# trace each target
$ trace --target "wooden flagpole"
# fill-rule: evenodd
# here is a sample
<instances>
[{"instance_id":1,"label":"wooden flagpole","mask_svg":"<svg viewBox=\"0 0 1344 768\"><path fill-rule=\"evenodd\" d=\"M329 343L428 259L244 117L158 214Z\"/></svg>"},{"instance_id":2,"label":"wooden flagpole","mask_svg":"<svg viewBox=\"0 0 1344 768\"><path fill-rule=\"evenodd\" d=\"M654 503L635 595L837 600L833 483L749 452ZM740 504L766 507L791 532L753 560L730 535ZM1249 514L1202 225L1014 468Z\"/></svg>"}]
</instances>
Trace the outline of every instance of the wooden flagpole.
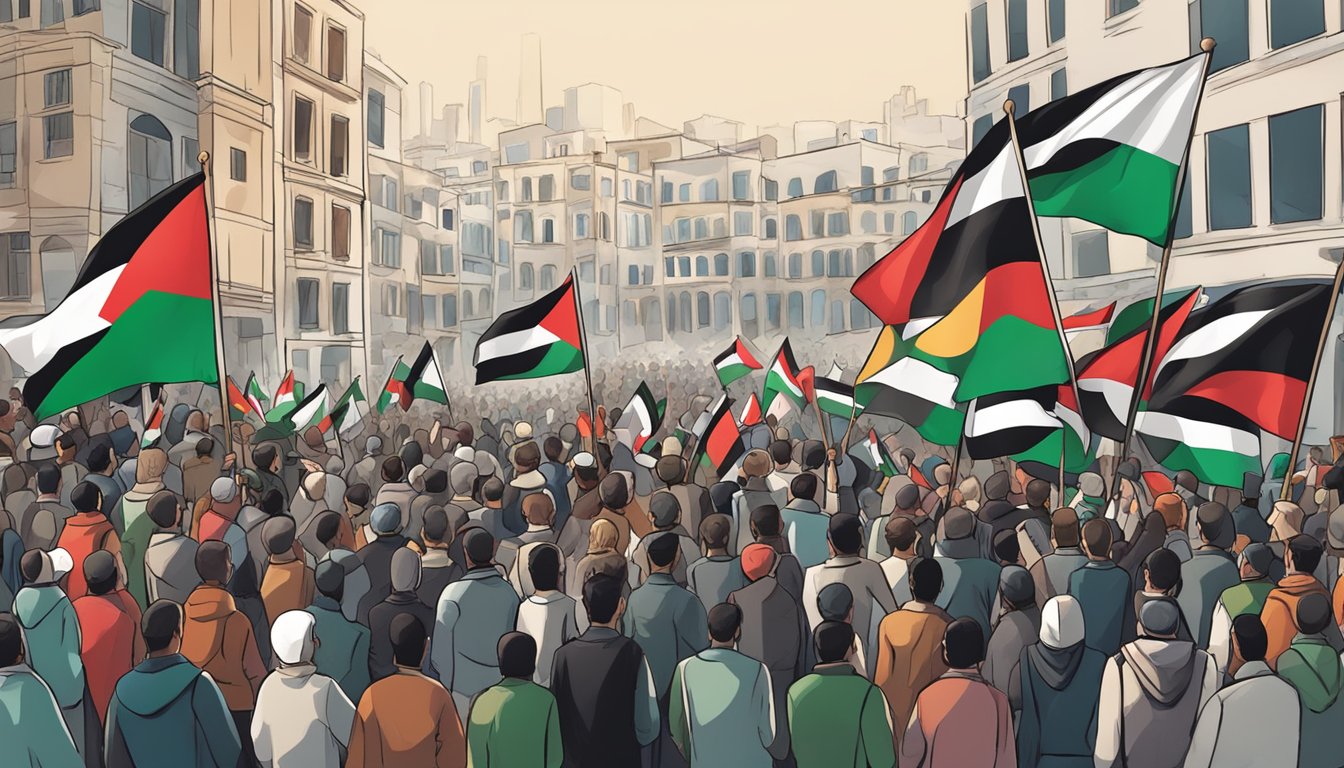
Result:
<instances>
[{"instance_id":1,"label":"wooden flagpole","mask_svg":"<svg viewBox=\"0 0 1344 768\"><path fill-rule=\"evenodd\" d=\"M1297 459L1304 437L1307 418L1314 389L1325 350L1330 334L1330 328L1337 305L1341 287L1344 282L1344 257L1337 268L1327 311L1324 318L1310 376L1308 380L1300 412L1299 422L1289 458L1289 464L1281 492L1281 500L1288 500L1291 494L1292 482Z\"/></svg>"},{"instance_id":2,"label":"wooden flagpole","mask_svg":"<svg viewBox=\"0 0 1344 768\"><path fill-rule=\"evenodd\" d=\"M1126 422L1125 434L1111 479L1112 496L1117 499L1120 493L1119 480L1119 466L1128 456L1139 405L1153 365L1163 299L1174 240L1174 229L1188 172L1190 149L1193 142L1209 68L1216 41L1212 38L1204 38L1199 46L1205 54L1204 67L1200 82L1200 92L1192 115L1191 132L1179 170L1175 191L1176 199L1171 211L1167 231L1166 241L1158 268L1153 309L1136 379L1131 396Z\"/></svg>"},{"instance_id":3,"label":"wooden flagpole","mask_svg":"<svg viewBox=\"0 0 1344 768\"><path fill-rule=\"evenodd\" d=\"M224 429L224 450L225 456L233 452L232 422L227 387L226 359L224 349L221 296L213 220L214 212L212 187L211 156L209 152L203 151L197 156L204 175L203 190L205 202L206 224L210 253L209 257L211 292L213 311L218 386L221 408L221 416Z\"/></svg>"},{"instance_id":4,"label":"wooden flagpole","mask_svg":"<svg viewBox=\"0 0 1344 768\"><path fill-rule=\"evenodd\" d=\"M576 268L572 268L570 277L573 290L581 342L583 346L584 372L589 407L590 427L590 448L595 460L601 469L601 458L597 449L598 422L599 416L595 404L595 397L591 374L591 350L586 333L586 324L583 313L583 306L580 295L579 277Z\"/></svg>"}]
</instances>

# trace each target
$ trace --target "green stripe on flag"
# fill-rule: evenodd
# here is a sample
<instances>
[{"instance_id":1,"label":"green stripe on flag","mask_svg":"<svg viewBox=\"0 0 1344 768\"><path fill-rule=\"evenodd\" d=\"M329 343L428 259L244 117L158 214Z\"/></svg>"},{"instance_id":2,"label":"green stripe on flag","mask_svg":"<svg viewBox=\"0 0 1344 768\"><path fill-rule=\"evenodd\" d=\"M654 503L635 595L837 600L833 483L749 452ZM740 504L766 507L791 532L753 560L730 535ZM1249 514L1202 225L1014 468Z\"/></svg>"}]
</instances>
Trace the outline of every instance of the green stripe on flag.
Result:
<instances>
[{"instance_id":1,"label":"green stripe on flag","mask_svg":"<svg viewBox=\"0 0 1344 768\"><path fill-rule=\"evenodd\" d=\"M1173 211L1179 167L1167 160L1131 146L1119 144L1100 156L1070 171L1034 176L1030 184L1036 215L1043 217L1069 217L1081 219L1119 233L1141 237L1160 246L1166 244Z\"/></svg>"}]
</instances>

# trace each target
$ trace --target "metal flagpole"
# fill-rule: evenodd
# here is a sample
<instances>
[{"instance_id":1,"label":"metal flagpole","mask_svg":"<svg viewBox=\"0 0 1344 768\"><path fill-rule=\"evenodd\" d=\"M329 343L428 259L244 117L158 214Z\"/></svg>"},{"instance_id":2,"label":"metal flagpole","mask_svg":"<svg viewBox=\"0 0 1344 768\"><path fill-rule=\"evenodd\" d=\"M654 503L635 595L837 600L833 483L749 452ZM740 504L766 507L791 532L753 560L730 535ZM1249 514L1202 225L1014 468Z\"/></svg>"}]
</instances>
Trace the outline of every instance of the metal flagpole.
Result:
<instances>
[{"instance_id":1,"label":"metal flagpole","mask_svg":"<svg viewBox=\"0 0 1344 768\"><path fill-rule=\"evenodd\" d=\"M1154 305L1136 380L1131 394L1125 432L1111 481L1112 494L1115 499L1119 497L1119 467L1128 455L1140 401L1154 362L1152 358L1156 350L1156 337L1159 331L1160 317L1173 244L1175 223L1180 209L1180 199L1183 193L1188 172L1190 149L1195 133L1212 55L1217 43L1213 38L1204 38L1199 46L1205 55L1203 74L1200 81L1200 92L1192 116L1191 131L1179 171L1175 189L1176 201L1172 208L1168 224L1166 240L1158 269Z\"/></svg>"},{"instance_id":2,"label":"metal flagpole","mask_svg":"<svg viewBox=\"0 0 1344 768\"><path fill-rule=\"evenodd\" d=\"M222 307L213 221L213 195L211 189L212 174L210 170L211 154L203 150L197 157L204 176L203 185L206 213L206 224L210 253L209 259L211 291L214 313L214 326L218 385L221 407L221 416L224 429L224 454L233 453L232 423L227 388L226 365L223 336Z\"/></svg>"},{"instance_id":3,"label":"metal flagpole","mask_svg":"<svg viewBox=\"0 0 1344 768\"><path fill-rule=\"evenodd\" d=\"M1329 307L1324 318L1312 369L1306 387L1300 412L1299 422L1290 454L1290 461L1281 493L1281 500L1288 500L1291 494L1292 480L1298 456L1304 436L1310 404L1323 356L1330 334L1330 329L1344 277L1344 258L1342 258L1336 273L1329 302Z\"/></svg>"},{"instance_id":4,"label":"metal flagpole","mask_svg":"<svg viewBox=\"0 0 1344 768\"><path fill-rule=\"evenodd\" d=\"M591 349L586 334L586 324L583 313L583 306L580 296L579 280L576 268L572 268L570 278L574 293L574 298L581 342L583 346L584 372L588 398L590 423L590 449L593 453L595 461L600 462L601 458L597 449L598 421L599 416L595 404L595 398L591 375Z\"/></svg>"}]
</instances>

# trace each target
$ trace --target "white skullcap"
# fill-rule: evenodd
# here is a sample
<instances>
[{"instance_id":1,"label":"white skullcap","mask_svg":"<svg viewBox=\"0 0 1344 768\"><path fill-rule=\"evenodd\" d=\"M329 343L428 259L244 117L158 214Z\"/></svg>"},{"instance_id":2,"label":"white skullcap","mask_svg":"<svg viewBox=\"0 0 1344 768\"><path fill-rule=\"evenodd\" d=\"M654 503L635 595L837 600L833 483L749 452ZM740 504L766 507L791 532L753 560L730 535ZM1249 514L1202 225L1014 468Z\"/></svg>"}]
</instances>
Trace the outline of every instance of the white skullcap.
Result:
<instances>
[{"instance_id":1,"label":"white skullcap","mask_svg":"<svg viewBox=\"0 0 1344 768\"><path fill-rule=\"evenodd\" d=\"M525 440L531 438L533 435L533 428L531 424L525 421L521 421L516 424L514 429L515 437L520 440Z\"/></svg>"},{"instance_id":2,"label":"white skullcap","mask_svg":"<svg viewBox=\"0 0 1344 768\"><path fill-rule=\"evenodd\" d=\"M1084 616L1080 604L1073 596L1062 595L1050 599L1042 610L1039 640L1044 645L1057 651L1069 648L1083 641L1085 634Z\"/></svg>"},{"instance_id":3,"label":"white skullcap","mask_svg":"<svg viewBox=\"0 0 1344 768\"><path fill-rule=\"evenodd\" d=\"M61 435L61 431L57 426L50 424L44 424L36 426L31 432L29 439L32 446L36 448L45 448L53 446L57 438Z\"/></svg>"},{"instance_id":4,"label":"white skullcap","mask_svg":"<svg viewBox=\"0 0 1344 768\"><path fill-rule=\"evenodd\" d=\"M210 493L212 500L220 502L227 503L233 500L237 492L238 486L232 477L220 477L213 481L210 487Z\"/></svg>"},{"instance_id":5,"label":"white skullcap","mask_svg":"<svg viewBox=\"0 0 1344 768\"><path fill-rule=\"evenodd\" d=\"M271 629L271 643L276 656L282 663L290 665L306 663L311 661L315 650L313 639L313 628L315 624L315 617L306 611L300 610L291 610L283 613L277 618Z\"/></svg>"},{"instance_id":6,"label":"white skullcap","mask_svg":"<svg viewBox=\"0 0 1344 768\"><path fill-rule=\"evenodd\" d=\"M461 461L470 462L474 462L475 458L475 451L473 447L466 445L460 447L454 452L454 456Z\"/></svg>"},{"instance_id":7,"label":"white skullcap","mask_svg":"<svg viewBox=\"0 0 1344 768\"><path fill-rule=\"evenodd\" d=\"M594 456L588 452L580 452L573 457L572 462L575 467L580 467L587 468L594 467L596 463Z\"/></svg>"}]
</instances>

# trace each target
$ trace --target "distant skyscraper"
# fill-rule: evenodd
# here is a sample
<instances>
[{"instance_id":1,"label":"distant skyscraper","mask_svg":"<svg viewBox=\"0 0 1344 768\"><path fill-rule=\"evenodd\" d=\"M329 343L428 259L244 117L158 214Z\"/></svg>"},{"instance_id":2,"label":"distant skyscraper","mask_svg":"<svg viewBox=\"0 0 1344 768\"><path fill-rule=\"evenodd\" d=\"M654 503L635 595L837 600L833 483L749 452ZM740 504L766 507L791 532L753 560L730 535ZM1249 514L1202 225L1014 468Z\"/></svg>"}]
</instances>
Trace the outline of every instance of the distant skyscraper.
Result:
<instances>
[{"instance_id":1,"label":"distant skyscraper","mask_svg":"<svg viewBox=\"0 0 1344 768\"><path fill-rule=\"evenodd\" d=\"M529 33L522 36L520 70L517 106L517 121L519 125L528 125L541 123L544 119L542 92L542 65L540 36L534 33Z\"/></svg>"},{"instance_id":2,"label":"distant skyscraper","mask_svg":"<svg viewBox=\"0 0 1344 768\"><path fill-rule=\"evenodd\" d=\"M478 55L476 78L469 86L468 109L469 133L469 142L479 145L483 136L483 128L486 117L485 113L487 108L487 57Z\"/></svg>"}]
</instances>

